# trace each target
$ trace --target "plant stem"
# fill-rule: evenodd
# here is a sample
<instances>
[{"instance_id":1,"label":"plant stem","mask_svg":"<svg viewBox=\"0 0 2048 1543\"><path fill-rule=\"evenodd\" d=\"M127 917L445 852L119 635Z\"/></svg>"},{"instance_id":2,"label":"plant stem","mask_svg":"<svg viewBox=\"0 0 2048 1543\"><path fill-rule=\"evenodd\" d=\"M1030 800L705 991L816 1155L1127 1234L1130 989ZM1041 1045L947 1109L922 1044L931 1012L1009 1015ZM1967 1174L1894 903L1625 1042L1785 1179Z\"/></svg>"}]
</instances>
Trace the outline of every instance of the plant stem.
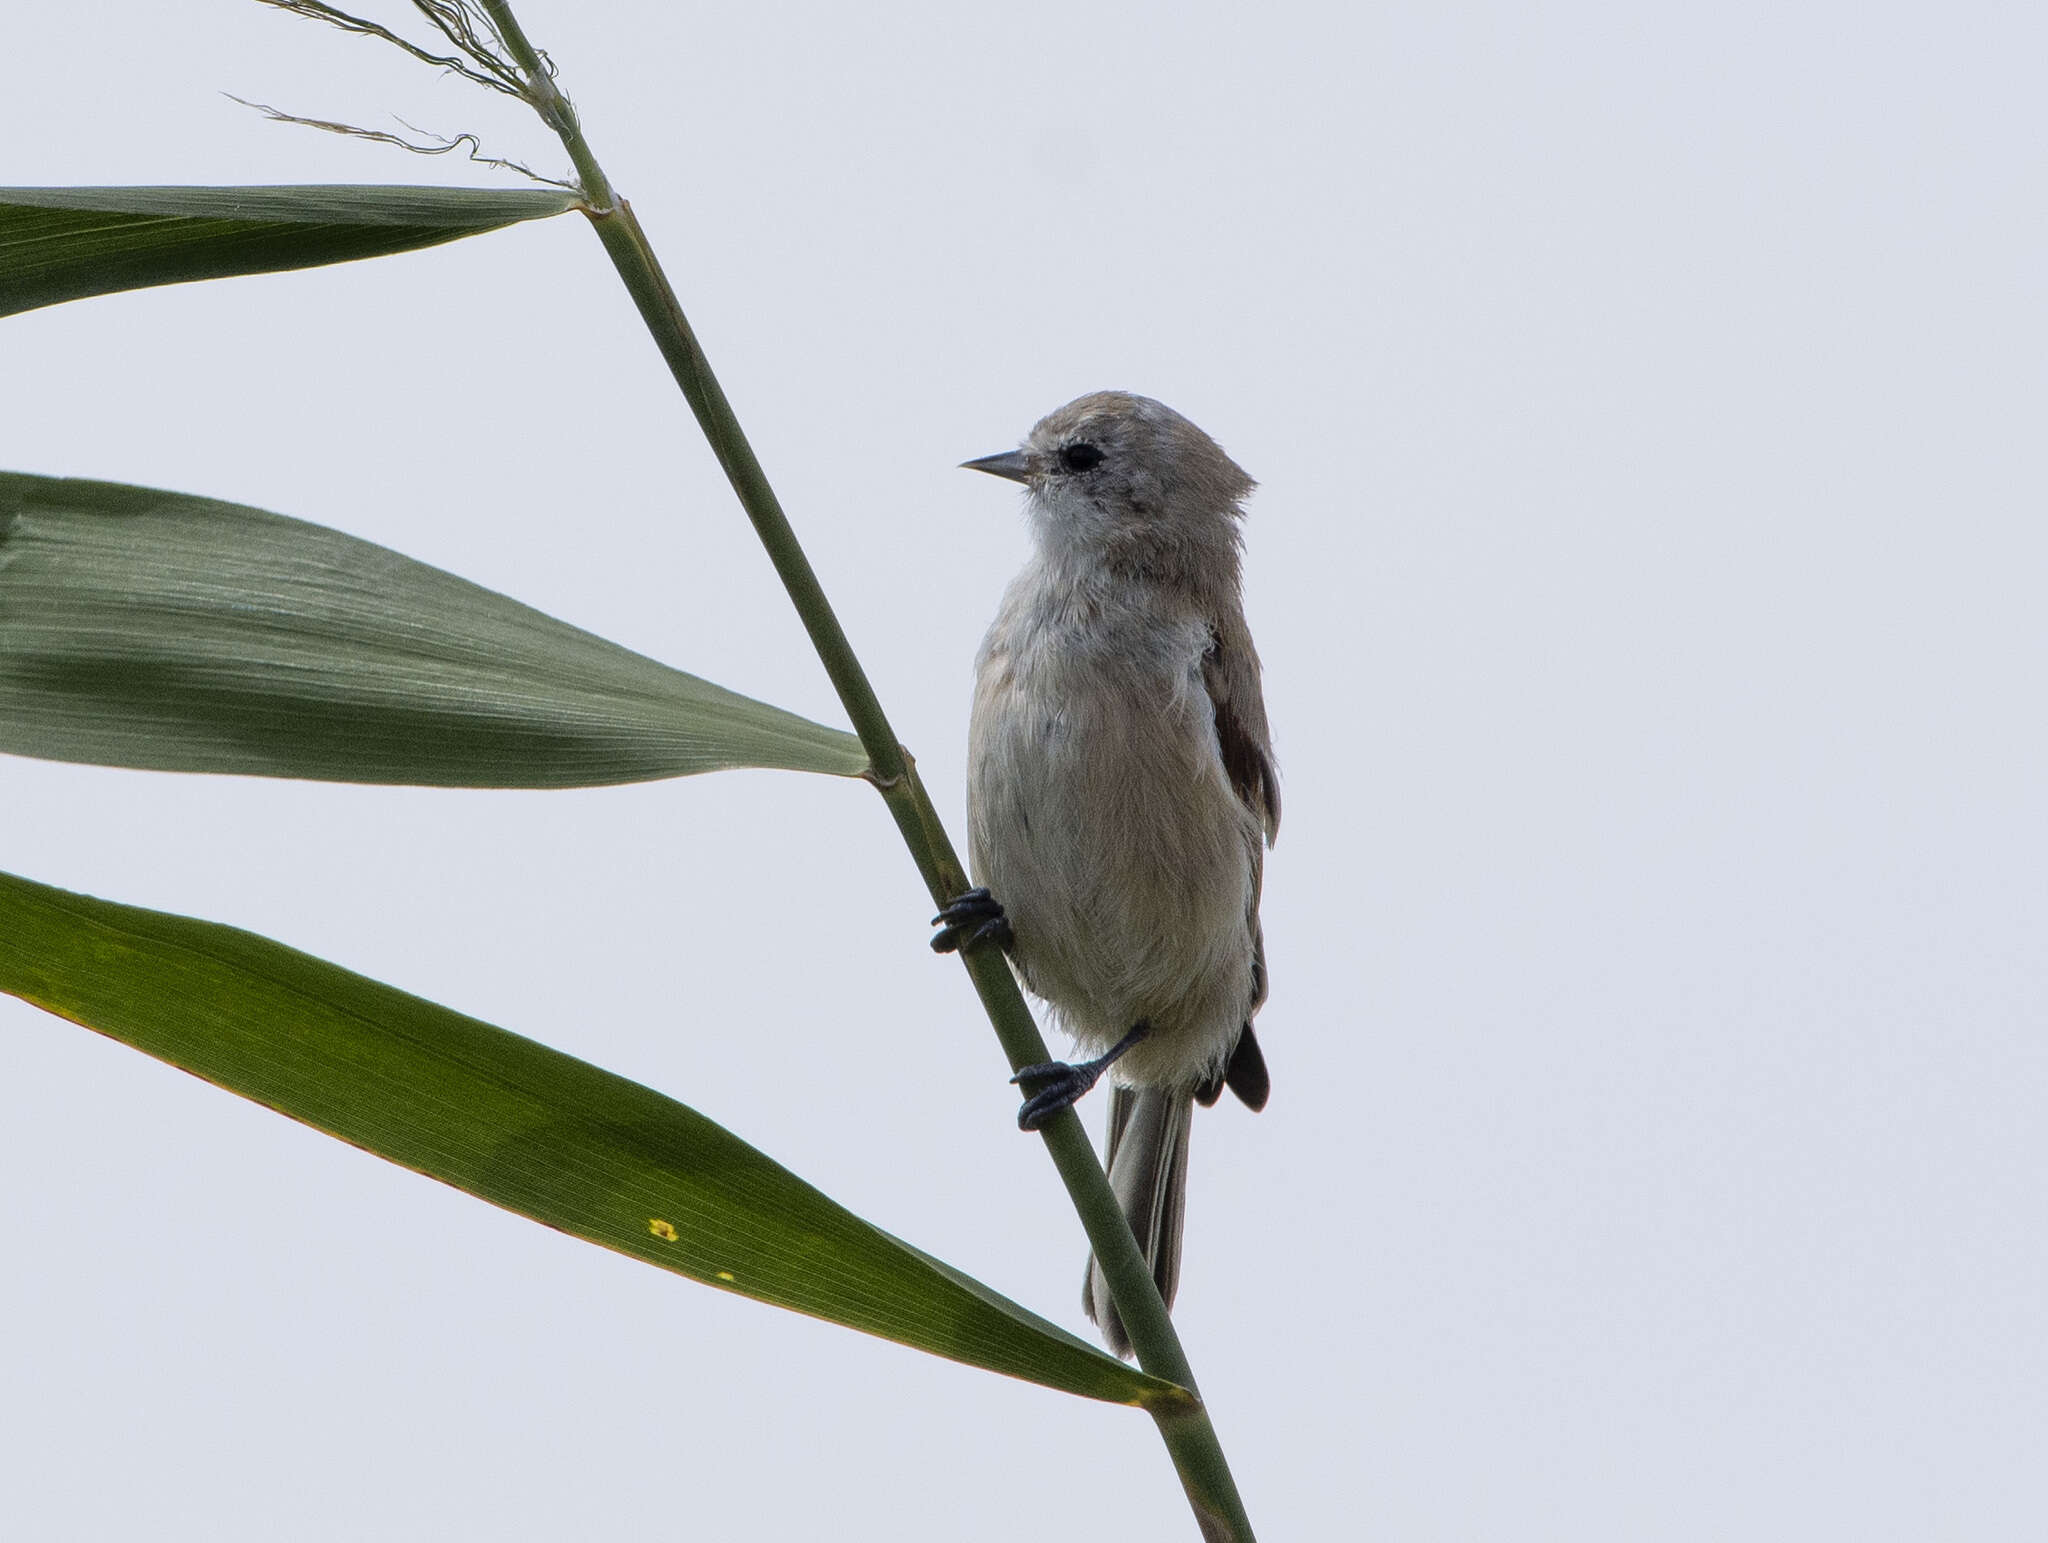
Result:
<instances>
[{"instance_id":1,"label":"plant stem","mask_svg":"<svg viewBox=\"0 0 2048 1543\"><path fill-rule=\"evenodd\" d=\"M937 906L970 887L968 879L908 755L895 734L713 372L630 205L617 197L584 138L579 122L504 0L480 0L533 90L532 104L562 139L587 193L586 212L782 580L870 761L869 778L880 791ZM1095 1253L1143 1370L1196 1392L1191 1370L1148 1268L1079 1120L1069 1108L1044 1127L1042 1135ZM1154 1415L1206 1539L1251 1543L1253 1533L1208 1414L1198 1400ZM1001 952L981 950L961 957L1013 1069L1052 1059Z\"/></svg>"}]
</instances>

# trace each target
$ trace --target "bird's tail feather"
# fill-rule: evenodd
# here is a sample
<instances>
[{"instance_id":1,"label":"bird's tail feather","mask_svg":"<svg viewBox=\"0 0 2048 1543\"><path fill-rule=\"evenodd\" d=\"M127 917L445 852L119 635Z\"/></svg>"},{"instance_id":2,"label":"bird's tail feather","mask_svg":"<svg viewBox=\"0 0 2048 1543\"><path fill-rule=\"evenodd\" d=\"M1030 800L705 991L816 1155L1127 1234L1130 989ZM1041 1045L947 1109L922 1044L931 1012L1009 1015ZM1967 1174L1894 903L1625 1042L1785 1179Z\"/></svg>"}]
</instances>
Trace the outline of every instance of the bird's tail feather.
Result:
<instances>
[{"instance_id":1,"label":"bird's tail feather","mask_svg":"<svg viewBox=\"0 0 2048 1543\"><path fill-rule=\"evenodd\" d=\"M1110 1184L1154 1277L1162 1299L1171 1308L1179 1277L1193 1096L1191 1090L1116 1086L1111 1095L1107 1167ZM1121 1358L1132 1354L1132 1345L1111 1300L1105 1278L1091 1254L1084 1283L1083 1304L1088 1316L1098 1324L1109 1348Z\"/></svg>"}]
</instances>

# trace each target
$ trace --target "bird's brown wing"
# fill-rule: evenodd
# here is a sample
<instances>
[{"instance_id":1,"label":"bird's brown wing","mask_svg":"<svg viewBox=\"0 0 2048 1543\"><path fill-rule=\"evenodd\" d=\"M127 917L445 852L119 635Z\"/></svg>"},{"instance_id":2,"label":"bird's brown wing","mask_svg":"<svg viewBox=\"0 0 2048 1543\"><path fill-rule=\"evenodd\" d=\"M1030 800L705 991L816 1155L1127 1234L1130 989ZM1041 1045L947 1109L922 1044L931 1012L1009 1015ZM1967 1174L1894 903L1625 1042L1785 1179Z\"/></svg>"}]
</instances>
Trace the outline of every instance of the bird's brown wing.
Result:
<instances>
[{"instance_id":1,"label":"bird's brown wing","mask_svg":"<svg viewBox=\"0 0 2048 1543\"><path fill-rule=\"evenodd\" d=\"M1204 657L1204 679L1211 701L1224 767L1238 796L1261 822L1268 846L1276 839L1280 821L1280 798L1261 686L1259 660L1241 618L1211 625L1211 644Z\"/></svg>"},{"instance_id":2,"label":"bird's brown wing","mask_svg":"<svg viewBox=\"0 0 2048 1543\"><path fill-rule=\"evenodd\" d=\"M1220 1080L1254 1110L1263 1107L1270 1089L1270 1080L1250 1022L1269 991L1263 937L1258 913L1263 871L1263 848L1276 840L1280 817L1280 796L1261 686L1259 660L1241 618L1234 616L1211 625L1211 645L1204 657L1204 679L1210 697L1222 763L1238 797L1258 821L1265 840L1247 843L1252 882L1246 920L1253 942L1252 978L1242 1033ZM1197 1092L1205 1103L1213 1102L1221 1087L1205 1087Z\"/></svg>"}]
</instances>

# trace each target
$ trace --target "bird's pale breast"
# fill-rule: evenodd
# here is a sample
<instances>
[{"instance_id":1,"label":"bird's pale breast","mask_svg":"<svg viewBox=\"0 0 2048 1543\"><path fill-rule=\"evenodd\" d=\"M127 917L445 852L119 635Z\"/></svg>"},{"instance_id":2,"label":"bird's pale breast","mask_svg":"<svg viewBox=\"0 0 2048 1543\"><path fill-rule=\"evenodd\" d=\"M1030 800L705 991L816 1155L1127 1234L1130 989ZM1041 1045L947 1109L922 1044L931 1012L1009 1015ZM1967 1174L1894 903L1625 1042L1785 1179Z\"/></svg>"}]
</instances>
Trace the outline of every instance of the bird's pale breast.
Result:
<instances>
[{"instance_id":1,"label":"bird's pale breast","mask_svg":"<svg viewBox=\"0 0 2048 1543\"><path fill-rule=\"evenodd\" d=\"M1225 775L1201 664L1209 632L1196 618L1162 626L1156 616L1022 619L1014 593L983 651L970 736L970 853L976 876L1006 906L1017 941L1012 955L1027 985L1051 1004L1077 1042L1105 1049L1141 1018L1155 1030L1117 1069L1133 1083L1198 1082L1226 1056L1246 1015L1251 987L1251 860L1261 833Z\"/></svg>"}]
</instances>

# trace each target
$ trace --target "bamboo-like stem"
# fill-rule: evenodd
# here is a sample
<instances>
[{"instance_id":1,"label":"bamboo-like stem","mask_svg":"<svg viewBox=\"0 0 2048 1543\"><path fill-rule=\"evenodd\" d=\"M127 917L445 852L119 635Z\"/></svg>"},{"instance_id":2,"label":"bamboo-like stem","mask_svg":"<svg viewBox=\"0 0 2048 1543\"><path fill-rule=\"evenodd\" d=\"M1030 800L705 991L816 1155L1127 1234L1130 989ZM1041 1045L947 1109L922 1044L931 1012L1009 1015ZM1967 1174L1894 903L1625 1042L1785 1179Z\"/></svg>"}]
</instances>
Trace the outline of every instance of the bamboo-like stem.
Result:
<instances>
[{"instance_id":1,"label":"bamboo-like stem","mask_svg":"<svg viewBox=\"0 0 2048 1543\"><path fill-rule=\"evenodd\" d=\"M898 740L630 205L616 195L584 138L580 123L504 0L480 0L534 93L528 100L563 140L587 195L586 213L757 532L870 759L869 779L879 789L936 906L944 904L970 883L908 755ZM1191 1369L1146 1264L1079 1120L1070 1108L1040 1132L1086 1232L1143 1370L1196 1392ZM1253 1532L1206 1410L1198 1399L1154 1415L1206 1540L1252 1543ZM1052 1059L1003 957L993 949L961 956L1013 1070Z\"/></svg>"}]
</instances>

